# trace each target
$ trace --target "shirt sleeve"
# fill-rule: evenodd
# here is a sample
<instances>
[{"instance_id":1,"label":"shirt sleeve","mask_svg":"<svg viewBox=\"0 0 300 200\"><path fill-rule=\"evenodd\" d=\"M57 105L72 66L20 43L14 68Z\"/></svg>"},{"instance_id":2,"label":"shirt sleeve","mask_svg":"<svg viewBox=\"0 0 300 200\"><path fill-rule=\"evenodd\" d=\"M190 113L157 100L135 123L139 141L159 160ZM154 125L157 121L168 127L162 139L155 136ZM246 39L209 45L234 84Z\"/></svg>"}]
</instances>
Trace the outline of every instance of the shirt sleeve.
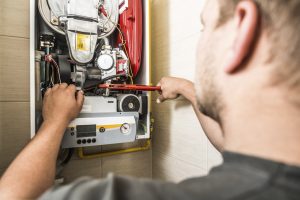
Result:
<instances>
[{"instance_id":1,"label":"shirt sleeve","mask_svg":"<svg viewBox=\"0 0 300 200\"><path fill-rule=\"evenodd\" d=\"M58 187L53 188L48 191L39 198L41 200L70 200L68 199L77 200L140 200L169 199L175 200L178 199L191 199L189 195L177 184L154 181L143 179L135 179L127 177L121 177L110 174L106 179L102 180L97 180L90 178L82 178L69 185Z\"/></svg>"}]
</instances>

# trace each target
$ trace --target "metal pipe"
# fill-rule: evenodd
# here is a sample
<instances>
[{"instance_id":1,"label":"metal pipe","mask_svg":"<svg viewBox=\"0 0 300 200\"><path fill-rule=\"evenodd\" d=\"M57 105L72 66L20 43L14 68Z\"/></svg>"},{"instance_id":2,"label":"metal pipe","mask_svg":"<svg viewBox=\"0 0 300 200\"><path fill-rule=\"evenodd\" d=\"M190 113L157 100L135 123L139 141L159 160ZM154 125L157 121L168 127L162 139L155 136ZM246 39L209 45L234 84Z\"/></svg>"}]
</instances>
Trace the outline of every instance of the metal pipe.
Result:
<instances>
[{"instance_id":1,"label":"metal pipe","mask_svg":"<svg viewBox=\"0 0 300 200\"><path fill-rule=\"evenodd\" d=\"M41 111L42 107L42 97L40 85L41 83L41 61L43 52L37 51L35 53L35 89L36 99L35 97L36 105L36 110Z\"/></svg>"},{"instance_id":2,"label":"metal pipe","mask_svg":"<svg viewBox=\"0 0 300 200\"><path fill-rule=\"evenodd\" d=\"M84 154L83 148L79 148L78 150L78 154L79 158L84 159L94 159L109 156L119 155L121 154L137 152L142 151L146 151L150 149L151 147L151 139L147 140L144 146L140 147L136 147L122 150L107 152L103 152L92 154Z\"/></svg>"}]
</instances>

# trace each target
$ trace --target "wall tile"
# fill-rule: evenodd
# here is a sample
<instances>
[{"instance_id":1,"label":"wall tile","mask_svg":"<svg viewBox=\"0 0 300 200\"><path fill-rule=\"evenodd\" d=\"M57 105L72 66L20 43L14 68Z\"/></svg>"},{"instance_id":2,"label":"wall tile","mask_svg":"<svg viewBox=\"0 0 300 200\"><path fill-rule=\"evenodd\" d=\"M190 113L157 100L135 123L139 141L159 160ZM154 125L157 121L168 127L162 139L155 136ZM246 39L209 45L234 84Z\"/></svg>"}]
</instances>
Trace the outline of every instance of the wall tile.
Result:
<instances>
[{"instance_id":1,"label":"wall tile","mask_svg":"<svg viewBox=\"0 0 300 200\"><path fill-rule=\"evenodd\" d=\"M0 92L0 101L11 101L20 102L29 101L30 92L29 91L29 58L29 40L27 39L11 37L4 36L0 36Z\"/></svg>"},{"instance_id":2,"label":"wall tile","mask_svg":"<svg viewBox=\"0 0 300 200\"><path fill-rule=\"evenodd\" d=\"M30 140L30 126L29 119L30 121L29 112L29 103L24 103L0 102L0 156L1 160L0 165L0 174L4 173L3 172L17 155Z\"/></svg>"},{"instance_id":3,"label":"wall tile","mask_svg":"<svg viewBox=\"0 0 300 200\"><path fill-rule=\"evenodd\" d=\"M29 38L29 0L1 0L0 3L0 35L12 36L19 37Z\"/></svg>"}]
</instances>

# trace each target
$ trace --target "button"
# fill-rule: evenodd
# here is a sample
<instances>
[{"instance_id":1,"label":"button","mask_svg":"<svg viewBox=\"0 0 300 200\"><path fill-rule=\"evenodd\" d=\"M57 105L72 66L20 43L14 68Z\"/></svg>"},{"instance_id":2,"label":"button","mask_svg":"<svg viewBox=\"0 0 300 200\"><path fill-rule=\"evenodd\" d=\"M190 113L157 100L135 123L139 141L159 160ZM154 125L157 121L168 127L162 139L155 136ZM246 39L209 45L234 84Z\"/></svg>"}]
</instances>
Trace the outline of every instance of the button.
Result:
<instances>
[{"instance_id":1,"label":"button","mask_svg":"<svg viewBox=\"0 0 300 200\"><path fill-rule=\"evenodd\" d=\"M88 138L87 143L91 143L91 139L89 139Z\"/></svg>"},{"instance_id":2,"label":"button","mask_svg":"<svg viewBox=\"0 0 300 200\"><path fill-rule=\"evenodd\" d=\"M92 139L92 143L96 143L96 139L94 139L96 138Z\"/></svg>"},{"instance_id":3,"label":"button","mask_svg":"<svg viewBox=\"0 0 300 200\"><path fill-rule=\"evenodd\" d=\"M107 130L103 127L102 127L98 130L102 133L103 133Z\"/></svg>"},{"instance_id":4,"label":"button","mask_svg":"<svg viewBox=\"0 0 300 200\"><path fill-rule=\"evenodd\" d=\"M81 141L83 142L81 143L86 144L86 140L85 139Z\"/></svg>"},{"instance_id":5,"label":"button","mask_svg":"<svg viewBox=\"0 0 300 200\"><path fill-rule=\"evenodd\" d=\"M81 144L83 142L81 140L77 140L77 144Z\"/></svg>"}]
</instances>

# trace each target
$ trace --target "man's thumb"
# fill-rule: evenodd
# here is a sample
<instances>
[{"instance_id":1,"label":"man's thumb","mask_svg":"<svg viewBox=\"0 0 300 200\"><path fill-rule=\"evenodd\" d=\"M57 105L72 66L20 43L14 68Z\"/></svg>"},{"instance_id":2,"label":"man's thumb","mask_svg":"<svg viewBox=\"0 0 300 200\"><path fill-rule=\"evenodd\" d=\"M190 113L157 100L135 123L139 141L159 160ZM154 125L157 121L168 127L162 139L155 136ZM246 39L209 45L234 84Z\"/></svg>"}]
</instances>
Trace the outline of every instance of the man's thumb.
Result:
<instances>
[{"instance_id":1,"label":"man's thumb","mask_svg":"<svg viewBox=\"0 0 300 200\"><path fill-rule=\"evenodd\" d=\"M156 102L159 104L164 102L165 100L165 98L161 95L157 98Z\"/></svg>"},{"instance_id":2,"label":"man's thumb","mask_svg":"<svg viewBox=\"0 0 300 200\"><path fill-rule=\"evenodd\" d=\"M77 91L76 102L77 100L77 105L81 108L82 108L84 101L84 92L83 91L79 91L78 93Z\"/></svg>"}]
</instances>

